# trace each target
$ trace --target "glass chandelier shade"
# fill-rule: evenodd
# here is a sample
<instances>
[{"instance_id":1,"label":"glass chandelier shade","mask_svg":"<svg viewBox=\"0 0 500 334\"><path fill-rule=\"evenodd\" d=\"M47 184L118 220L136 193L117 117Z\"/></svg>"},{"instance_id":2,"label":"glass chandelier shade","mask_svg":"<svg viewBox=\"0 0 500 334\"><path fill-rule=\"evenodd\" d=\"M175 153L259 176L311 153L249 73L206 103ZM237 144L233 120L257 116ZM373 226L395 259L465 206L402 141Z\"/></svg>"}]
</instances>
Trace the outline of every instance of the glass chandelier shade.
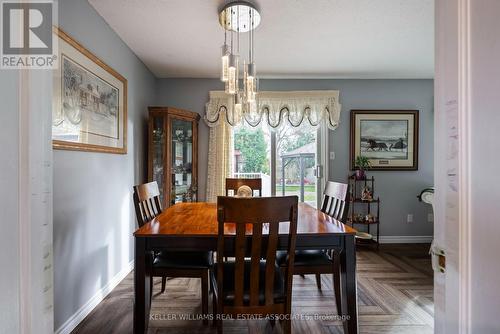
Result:
<instances>
[{"instance_id":1,"label":"glass chandelier shade","mask_svg":"<svg viewBox=\"0 0 500 334\"><path fill-rule=\"evenodd\" d=\"M247 102L251 102L255 101L257 92L257 81L255 68L255 64L253 63L249 63L244 65L244 94Z\"/></svg>"},{"instance_id":2,"label":"glass chandelier shade","mask_svg":"<svg viewBox=\"0 0 500 334\"><path fill-rule=\"evenodd\" d=\"M229 69L229 59L230 51L229 47L225 42L224 44L221 48L221 62L222 60L221 69L221 76L220 80L223 82L227 82L229 74L228 75Z\"/></svg>"},{"instance_id":3,"label":"glass chandelier shade","mask_svg":"<svg viewBox=\"0 0 500 334\"><path fill-rule=\"evenodd\" d=\"M226 82L225 89L226 93L232 95L236 94L239 90L239 79L238 75L239 69L238 71L239 66L238 61L238 56L233 54L230 54L228 58L228 79Z\"/></svg>"}]
</instances>

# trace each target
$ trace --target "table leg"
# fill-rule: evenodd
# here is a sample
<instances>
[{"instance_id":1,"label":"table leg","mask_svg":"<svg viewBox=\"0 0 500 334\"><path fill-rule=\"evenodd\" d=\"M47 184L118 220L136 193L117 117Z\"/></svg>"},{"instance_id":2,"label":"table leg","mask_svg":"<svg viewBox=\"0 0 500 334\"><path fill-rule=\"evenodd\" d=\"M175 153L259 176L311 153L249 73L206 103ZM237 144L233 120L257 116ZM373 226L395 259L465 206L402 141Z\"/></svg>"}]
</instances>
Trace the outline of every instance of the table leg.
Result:
<instances>
[{"instance_id":1,"label":"table leg","mask_svg":"<svg viewBox=\"0 0 500 334\"><path fill-rule=\"evenodd\" d=\"M335 299L337 308L337 313L340 317L343 314L342 311L341 283L340 262L340 255L343 251L335 250L333 252L332 250L333 264L333 286L335 295Z\"/></svg>"},{"instance_id":2,"label":"table leg","mask_svg":"<svg viewBox=\"0 0 500 334\"><path fill-rule=\"evenodd\" d=\"M348 316L348 320L344 322L344 333L353 334L358 334L358 323L357 318L358 314L357 303L357 293L356 270L356 263L355 240L354 235L349 235L344 237L344 245L343 250L340 254L342 302L342 307L341 309L344 315Z\"/></svg>"},{"instance_id":3,"label":"table leg","mask_svg":"<svg viewBox=\"0 0 500 334\"><path fill-rule=\"evenodd\" d=\"M151 264L150 257L146 251L146 238L135 237L135 252L134 285L134 292L135 296L134 301L134 326L133 324L134 334L142 334L146 333L148 325L150 306L151 298L150 300L152 285L151 287L150 272L151 272L150 268Z\"/></svg>"}]
</instances>

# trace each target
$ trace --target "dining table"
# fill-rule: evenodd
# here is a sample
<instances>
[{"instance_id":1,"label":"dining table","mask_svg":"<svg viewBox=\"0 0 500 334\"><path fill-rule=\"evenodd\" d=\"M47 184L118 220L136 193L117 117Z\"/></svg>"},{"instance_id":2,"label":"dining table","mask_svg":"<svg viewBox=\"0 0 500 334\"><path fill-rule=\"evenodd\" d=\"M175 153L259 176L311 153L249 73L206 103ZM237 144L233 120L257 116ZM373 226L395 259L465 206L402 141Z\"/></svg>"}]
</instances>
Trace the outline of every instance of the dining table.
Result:
<instances>
[{"instance_id":1,"label":"dining table","mask_svg":"<svg viewBox=\"0 0 500 334\"><path fill-rule=\"evenodd\" d=\"M134 310L133 329L135 333L146 333L150 316L151 296L151 278L153 253L160 250L183 251L216 251L218 235L217 203L193 202L191 203L179 203L169 207L153 219L135 231ZM339 256L340 262L341 304L340 310L344 333L354 334L358 332L357 284L356 279L356 259L355 238L356 230L313 207L305 203L298 203L298 213L296 243L296 250L333 250L335 256ZM288 244L288 222L280 223L278 249L286 251ZM234 224L225 224L225 244L229 247L234 243L235 229Z\"/></svg>"}]
</instances>

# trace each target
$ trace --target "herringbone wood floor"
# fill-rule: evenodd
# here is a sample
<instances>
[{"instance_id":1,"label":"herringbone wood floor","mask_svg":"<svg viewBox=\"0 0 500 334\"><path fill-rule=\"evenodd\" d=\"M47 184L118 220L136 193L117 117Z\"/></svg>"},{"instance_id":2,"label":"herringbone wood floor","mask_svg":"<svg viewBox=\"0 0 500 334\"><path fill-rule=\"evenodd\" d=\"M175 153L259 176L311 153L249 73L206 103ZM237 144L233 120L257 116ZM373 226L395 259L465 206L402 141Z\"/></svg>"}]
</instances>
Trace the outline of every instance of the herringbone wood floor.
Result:
<instances>
[{"instance_id":1,"label":"herringbone wood floor","mask_svg":"<svg viewBox=\"0 0 500 334\"><path fill-rule=\"evenodd\" d=\"M379 252L358 247L357 262L359 321L360 333L424 334L433 332L433 282L429 256L427 255L428 245L417 245L383 245ZM154 295L151 313L156 319L150 321L148 333L187 333L216 333L212 326L203 326L201 320L180 319L181 316L194 318L201 313L199 283L197 279L179 279L168 280L166 294L159 295L160 281L155 279ZM303 278L299 276L294 278L293 294L293 313L303 317L293 321L292 329L293 333L331 333L343 333L341 322L335 318L336 312L330 275L322 275L322 291L317 290L313 275ZM115 289L79 326L73 333L132 333L133 287L133 275L129 274ZM268 321L229 320L224 322L224 333L280 333L279 326L271 327ZM317 315L326 316L318 320Z\"/></svg>"}]
</instances>

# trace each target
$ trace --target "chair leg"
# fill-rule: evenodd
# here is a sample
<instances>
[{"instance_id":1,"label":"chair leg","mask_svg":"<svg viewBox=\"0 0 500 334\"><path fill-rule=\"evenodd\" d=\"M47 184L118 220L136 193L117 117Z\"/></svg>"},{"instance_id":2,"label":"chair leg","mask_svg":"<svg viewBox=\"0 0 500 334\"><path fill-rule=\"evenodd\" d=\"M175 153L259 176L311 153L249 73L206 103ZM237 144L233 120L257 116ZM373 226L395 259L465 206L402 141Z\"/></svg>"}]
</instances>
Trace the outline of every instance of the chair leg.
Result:
<instances>
[{"instance_id":1,"label":"chair leg","mask_svg":"<svg viewBox=\"0 0 500 334\"><path fill-rule=\"evenodd\" d=\"M161 291L161 293L164 293L165 292L166 284L166 276L162 276Z\"/></svg>"},{"instance_id":2,"label":"chair leg","mask_svg":"<svg viewBox=\"0 0 500 334\"><path fill-rule=\"evenodd\" d=\"M223 334L223 323L221 319L217 319L216 324L217 322L217 334Z\"/></svg>"},{"instance_id":3,"label":"chair leg","mask_svg":"<svg viewBox=\"0 0 500 334\"><path fill-rule=\"evenodd\" d=\"M336 303L338 315L342 317L341 302L341 294L340 273L339 254L334 253L333 256L333 267L334 265L333 272L333 284Z\"/></svg>"},{"instance_id":4,"label":"chair leg","mask_svg":"<svg viewBox=\"0 0 500 334\"><path fill-rule=\"evenodd\" d=\"M150 278L150 300L152 300L153 286L153 275L151 275Z\"/></svg>"},{"instance_id":5,"label":"chair leg","mask_svg":"<svg viewBox=\"0 0 500 334\"><path fill-rule=\"evenodd\" d=\"M317 287L320 291L321 289L321 275L319 274L314 275L316 276L316 281Z\"/></svg>"},{"instance_id":6,"label":"chair leg","mask_svg":"<svg viewBox=\"0 0 500 334\"><path fill-rule=\"evenodd\" d=\"M292 320L291 321L292 313L292 289L290 289L289 293L286 298L284 310L285 318L281 323L281 328L283 333L286 334L291 334Z\"/></svg>"},{"instance_id":7,"label":"chair leg","mask_svg":"<svg viewBox=\"0 0 500 334\"><path fill-rule=\"evenodd\" d=\"M285 334L291 334L291 319L285 319L282 323L282 332Z\"/></svg>"},{"instance_id":8,"label":"chair leg","mask_svg":"<svg viewBox=\"0 0 500 334\"><path fill-rule=\"evenodd\" d=\"M206 318L208 315L208 271L207 269L201 277L201 281L202 299L202 305L203 323L204 325L208 324L208 319Z\"/></svg>"},{"instance_id":9,"label":"chair leg","mask_svg":"<svg viewBox=\"0 0 500 334\"><path fill-rule=\"evenodd\" d=\"M291 334L291 322L292 324L291 315L291 311L285 311L285 315L289 315L290 317L280 320L281 332L284 334Z\"/></svg>"},{"instance_id":10,"label":"chair leg","mask_svg":"<svg viewBox=\"0 0 500 334\"><path fill-rule=\"evenodd\" d=\"M212 287L212 295L213 319L213 327L216 327L217 325L217 300L216 298L214 289Z\"/></svg>"},{"instance_id":11,"label":"chair leg","mask_svg":"<svg viewBox=\"0 0 500 334\"><path fill-rule=\"evenodd\" d=\"M216 316L217 334L223 334L223 327L222 314L224 311L222 300L217 300L217 312Z\"/></svg>"}]
</instances>

